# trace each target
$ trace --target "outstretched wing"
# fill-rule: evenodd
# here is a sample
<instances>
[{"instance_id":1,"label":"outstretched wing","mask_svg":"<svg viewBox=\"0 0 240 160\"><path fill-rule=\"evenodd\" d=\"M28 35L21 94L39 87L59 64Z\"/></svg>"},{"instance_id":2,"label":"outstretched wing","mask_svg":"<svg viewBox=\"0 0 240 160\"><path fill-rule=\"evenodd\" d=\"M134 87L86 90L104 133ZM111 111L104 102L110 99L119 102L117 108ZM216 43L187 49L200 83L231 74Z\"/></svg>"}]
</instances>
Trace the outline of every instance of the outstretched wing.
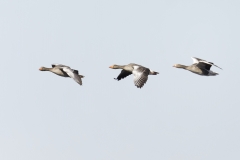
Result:
<instances>
[{"instance_id":1,"label":"outstretched wing","mask_svg":"<svg viewBox=\"0 0 240 160\"><path fill-rule=\"evenodd\" d=\"M150 70L147 68L139 66L133 66L134 70L133 69L134 81L135 87L136 85L138 89L139 88L143 87L146 82L147 82L149 73L150 73Z\"/></svg>"},{"instance_id":2,"label":"outstretched wing","mask_svg":"<svg viewBox=\"0 0 240 160\"><path fill-rule=\"evenodd\" d=\"M199 67L204 68L208 70L210 70L210 69L212 65L221 69L223 68L218 67L218 66L211 62L209 62L205 60L199 58L193 57L192 56L193 62L193 63L197 65Z\"/></svg>"},{"instance_id":3,"label":"outstretched wing","mask_svg":"<svg viewBox=\"0 0 240 160\"><path fill-rule=\"evenodd\" d=\"M119 81L120 80L132 74L133 73L123 70L122 70L120 74L119 74L117 78L114 78L114 79Z\"/></svg>"},{"instance_id":4,"label":"outstretched wing","mask_svg":"<svg viewBox=\"0 0 240 160\"><path fill-rule=\"evenodd\" d=\"M67 73L69 76L70 77L74 79L78 84L82 85L82 82L81 78L78 74L74 73L76 70L74 70L68 67L61 67L63 71Z\"/></svg>"}]
</instances>

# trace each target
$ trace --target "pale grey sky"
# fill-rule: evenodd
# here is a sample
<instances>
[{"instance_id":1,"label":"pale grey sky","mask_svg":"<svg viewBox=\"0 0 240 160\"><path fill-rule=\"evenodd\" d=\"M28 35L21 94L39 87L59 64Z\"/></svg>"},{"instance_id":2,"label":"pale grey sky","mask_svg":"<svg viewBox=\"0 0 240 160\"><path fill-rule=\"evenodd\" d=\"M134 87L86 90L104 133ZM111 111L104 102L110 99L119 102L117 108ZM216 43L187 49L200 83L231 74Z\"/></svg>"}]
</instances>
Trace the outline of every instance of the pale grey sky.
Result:
<instances>
[{"instance_id":1,"label":"pale grey sky","mask_svg":"<svg viewBox=\"0 0 240 160\"><path fill-rule=\"evenodd\" d=\"M239 88L240 76L238 72L240 55L240 21L240 1L234 0L203 0L199 1L185 0L180 1L166 0L162 1L156 0L123 0L119 1L105 0L77 0L31 0L0 0L0 44L1 61L0 65L2 69L0 84L0 160L156 160L240 160L240 109ZM159 75L150 77L146 85L141 90L134 87L132 75L119 82L113 80L121 71L107 68L113 64L127 64L131 62L137 63L159 72ZM173 64L178 63L187 65L192 63L191 56L198 57L213 62L224 69L221 70L213 66L212 70L221 74L215 77L203 77L184 70L173 68ZM78 70L84 77L82 87L69 78L63 78L47 72L41 72L37 69L42 66L49 67L53 63L62 63Z\"/></svg>"}]
</instances>

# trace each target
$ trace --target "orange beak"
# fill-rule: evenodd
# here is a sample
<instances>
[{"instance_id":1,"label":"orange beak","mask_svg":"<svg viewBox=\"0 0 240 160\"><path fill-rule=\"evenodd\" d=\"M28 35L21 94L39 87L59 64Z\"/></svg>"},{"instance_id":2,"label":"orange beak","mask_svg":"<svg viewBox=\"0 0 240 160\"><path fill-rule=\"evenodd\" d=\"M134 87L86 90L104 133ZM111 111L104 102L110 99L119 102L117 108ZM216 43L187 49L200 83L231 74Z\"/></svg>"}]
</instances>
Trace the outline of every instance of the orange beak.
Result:
<instances>
[{"instance_id":1,"label":"orange beak","mask_svg":"<svg viewBox=\"0 0 240 160\"><path fill-rule=\"evenodd\" d=\"M38 69L40 70L41 71L42 71L42 67Z\"/></svg>"},{"instance_id":2,"label":"orange beak","mask_svg":"<svg viewBox=\"0 0 240 160\"><path fill-rule=\"evenodd\" d=\"M113 65L109 67L109 68L113 68Z\"/></svg>"}]
</instances>

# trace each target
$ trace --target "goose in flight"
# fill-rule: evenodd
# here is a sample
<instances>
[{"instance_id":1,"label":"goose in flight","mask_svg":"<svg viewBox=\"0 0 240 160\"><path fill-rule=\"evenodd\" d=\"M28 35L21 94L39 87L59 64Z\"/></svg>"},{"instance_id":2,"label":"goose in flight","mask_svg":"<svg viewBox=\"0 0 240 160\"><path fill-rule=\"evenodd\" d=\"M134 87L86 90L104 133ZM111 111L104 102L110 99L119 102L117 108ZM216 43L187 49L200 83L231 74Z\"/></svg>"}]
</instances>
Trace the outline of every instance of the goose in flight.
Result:
<instances>
[{"instance_id":1,"label":"goose in flight","mask_svg":"<svg viewBox=\"0 0 240 160\"><path fill-rule=\"evenodd\" d=\"M216 73L210 70L211 67L214 66L219 68L221 69L223 69L219 67L213 63L199 58L194 57L190 57L193 59L193 64L189 66L187 66L179 64L176 64L172 67L179 68L180 68L188 70L196 74L204 76L215 76L219 74L217 73Z\"/></svg>"},{"instance_id":2,"label":"goose in flight","mask_svg":"<svg viewBox=\"0 0 240 160\"><path fill-rule=\"evenodd\" d=\"M67 66L59 64L52 64L52 68L41 67L39 70L42 71L49 71L57 75L64 77L70 77L74 79L78 84L82 85L82 81L81 78L85 77L83 76L78 74L78 70L71 69L69 66Z\"/></svg>"},{"instance_id":3,"label":"goose in flight","mask_svg":"<svg viewBox=\"0 0 240 160\"><path fill-rule=\"evenodd\" d=\"M134 83L137 88L139 88L143 87L145 83L146 83L148 79L148 75L156 75L160 73L150 70L150 69L137 64L131 63L127 65L113 65L108 68L117 69L122 69L121 73L119 74L117 78L114 78L114 79L119 81L120 80L132 74L133 74L134 78Z\"/></svg>"}]
</instances>

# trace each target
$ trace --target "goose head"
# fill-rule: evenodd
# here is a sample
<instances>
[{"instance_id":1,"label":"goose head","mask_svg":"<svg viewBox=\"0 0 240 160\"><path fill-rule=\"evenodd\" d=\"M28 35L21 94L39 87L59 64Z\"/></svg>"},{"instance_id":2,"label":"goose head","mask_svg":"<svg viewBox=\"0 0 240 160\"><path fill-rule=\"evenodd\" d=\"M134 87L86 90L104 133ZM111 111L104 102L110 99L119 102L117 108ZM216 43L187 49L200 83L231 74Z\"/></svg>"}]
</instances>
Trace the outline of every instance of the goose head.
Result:
<instances>
[{"instance_id":1,"label":"goose head","mask_svg":"<svg viewBox=\"0 0 240 160\"><path fill-rule=\"evenodd\" d=\"M113 69L117 69L117 65L113 64L115 65L111 65L109 68Z\"/></svg>"},{"instance_id":2,"label":"goose head","mask_svg":"<svg viewBox=\"0 0 240 160\"><path fill-rule=\"evenodd\" d=\"M39 70L42 71L49 71L51 69L44 67L40 67Z\"/></svg>"}]
</instances>

